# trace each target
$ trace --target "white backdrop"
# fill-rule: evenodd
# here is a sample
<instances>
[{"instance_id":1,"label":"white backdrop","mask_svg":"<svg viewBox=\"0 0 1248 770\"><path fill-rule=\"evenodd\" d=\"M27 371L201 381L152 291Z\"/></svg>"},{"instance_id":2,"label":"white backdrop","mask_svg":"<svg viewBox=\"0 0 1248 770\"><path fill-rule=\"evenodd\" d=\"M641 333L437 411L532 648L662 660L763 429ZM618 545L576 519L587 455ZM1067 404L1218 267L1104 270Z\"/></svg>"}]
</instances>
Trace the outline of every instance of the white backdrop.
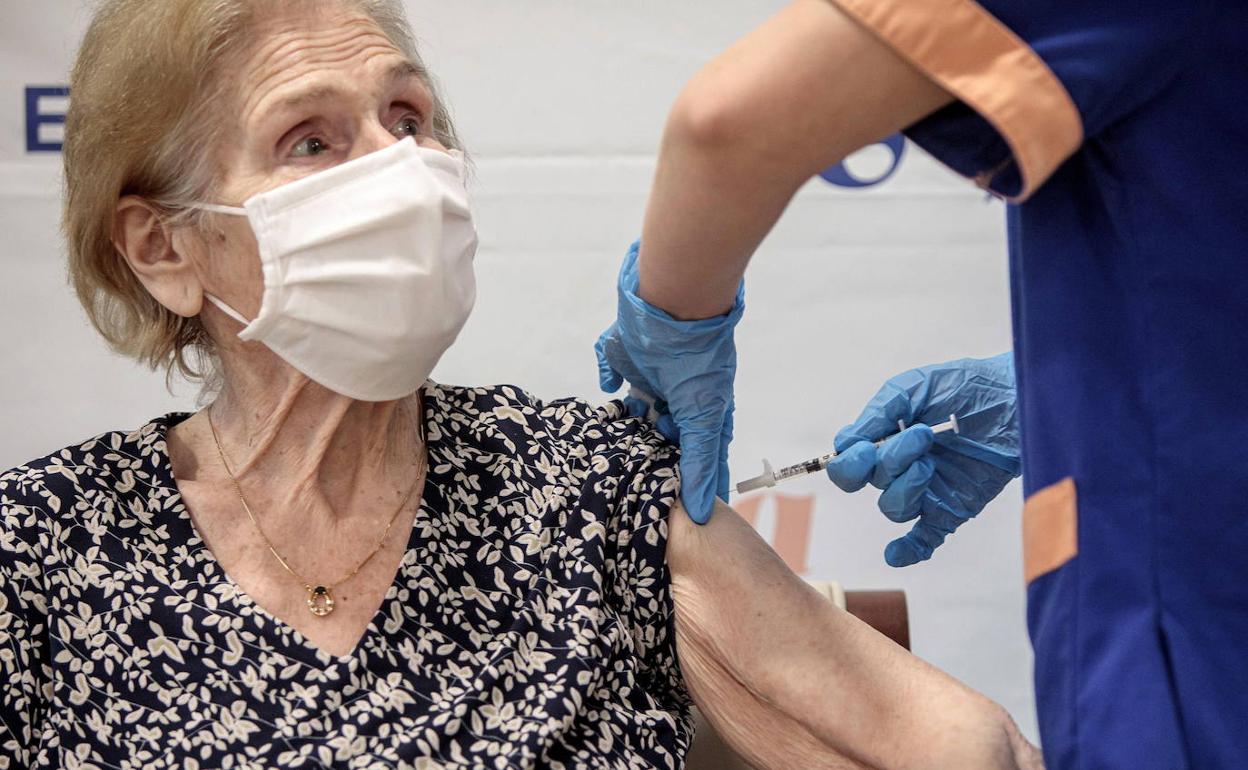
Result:
<instances>
[{"instance_id":1,"label":"white backdrop","mask_svg":"<svg viewBox=\"0 0 1248 770\"><path fill-rule=\"evenodd\" d=\"M574 395L600 401L591 343L614 316L614 276L624 251L638 232L663 120L680 87L699 65L781 6L781 0L632 1L564 0L408 2L427 61L441 81L477 167L480 291L476 314L433 377L456 384L516 383L545 398ZM764 456L785 464L821 453L886 377L914 365L1001 352L1010 346L1003 210L911 146L895 174L878 185L852 190L814 179L763 246L747 278L747 316L739 331L737 439L730 459L735 478L755 475ZM6 0L0 14L0 357L0 467L8 467L106 430L134 427L162 412L193 408L194 390L185 384L167 392L162 378L108 352L87 324L65 282L59 231L59 124L67 99L29 89L62 87L89 9L84 0ZM764 536L775 538L779 519L784 556L811 579L838 579L851 588L904 588L909 595L915 652L1007 706L1033 740L1036 735L1021 580L1020 491L1016 483L923 565L895 571L882 562L883 545L903 532L876 512L873 492L846 496L821 477L743 501ZM878 145L849 160L848 169L861 178L877 178L888 169L893 154Z\"/></svg>"}]
</instances>

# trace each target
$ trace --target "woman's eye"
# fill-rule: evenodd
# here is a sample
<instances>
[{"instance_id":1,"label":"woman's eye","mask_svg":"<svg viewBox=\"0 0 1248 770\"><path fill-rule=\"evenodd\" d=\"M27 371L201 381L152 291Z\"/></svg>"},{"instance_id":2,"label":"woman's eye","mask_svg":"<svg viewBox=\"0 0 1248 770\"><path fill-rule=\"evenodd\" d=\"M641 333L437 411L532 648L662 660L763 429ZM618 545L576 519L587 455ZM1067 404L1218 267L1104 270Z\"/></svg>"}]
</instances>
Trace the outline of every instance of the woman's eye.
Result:
<instances>
[{"instance_id":1,"label":"woman's eye","mask_svg":"<svg viewBox=\"0 0 1248 770\"><path fill-rule=\"evenodd\" d=\"M310 136L295 144L291 152L292 155L298 157L313 157L321 154L328 149L328 145L320 137Z\"/></svg>"},{"instance_id":2,"label":"woman's eye","mask_svg":"<svg viewBox=\"0 0 1248 770\"><path fill-rule=\"evenodd\" d=\"M413 137L420 136L422 132L422 123L420 118L415 115L408 115L399 121L392 130L395 135L400 137L413 136Z\"/></svg>"}]
</instances>

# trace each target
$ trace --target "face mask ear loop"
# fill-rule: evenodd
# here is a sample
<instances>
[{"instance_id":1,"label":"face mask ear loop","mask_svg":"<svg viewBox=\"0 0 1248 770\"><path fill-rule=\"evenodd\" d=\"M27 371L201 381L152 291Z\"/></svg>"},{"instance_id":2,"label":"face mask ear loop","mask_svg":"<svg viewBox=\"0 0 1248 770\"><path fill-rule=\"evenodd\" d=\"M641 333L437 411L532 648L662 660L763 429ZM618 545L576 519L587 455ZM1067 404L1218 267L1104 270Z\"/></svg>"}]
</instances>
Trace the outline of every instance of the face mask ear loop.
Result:
<instances>
[{"instance_id":1,"label":"face mask ear loop","mask_svg":"<svg viewBox=\"0 0 1248 770\"><path fill-rule=\"evenodd\" d=\"M238 216L247 216L247 212L244 208L205 203L191 203L188 208L201 210L209 212Z\"/></svg>"},{"instance_id":2,"label":"face mask ear loop","mask_svg":"<svg viewBox=\"0 0 1248 770\"><path fill-rule=\"evenodd\" d=\"M245 327L253 323L247 319L235 310L221 300L211 294L205 292L204 296L213 304L228 316L237 321Z\"/></svg>"},{"instance_id":3,"label":"face mask ear loop","mask_svg":"<svg viewBox=\"0 0 1248 770\"><path fill-rule=\"evenodd\" d=\"M205 203L190 203L188 208L215 213L247 217L247 212L244 208ZM227 315L246 327L253 323L224 302L211 294L205 292L205 297Z\"/></svg>"}]
</instances>

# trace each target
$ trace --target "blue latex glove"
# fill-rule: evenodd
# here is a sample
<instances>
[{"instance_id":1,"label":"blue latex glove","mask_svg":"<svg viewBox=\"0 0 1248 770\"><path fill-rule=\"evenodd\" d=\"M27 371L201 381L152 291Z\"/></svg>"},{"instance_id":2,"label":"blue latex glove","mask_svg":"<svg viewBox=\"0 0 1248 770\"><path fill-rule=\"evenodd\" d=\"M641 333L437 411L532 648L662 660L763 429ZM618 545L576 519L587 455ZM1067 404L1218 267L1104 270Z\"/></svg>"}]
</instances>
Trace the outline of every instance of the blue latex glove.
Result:
<instances>
[{"instance_id":1,"label":"blue latex glove","mask_svg":"<svg viewBox=\"0 0 1248 770\"><path fill-rule=\"evenodd\" d=\"M732 437L736 356L733 331L744 311L744 287L739 288L733 307L723 316L694 321L679 321L637 297L639 241L629 249L618 277L618 318L596 343L601 388L611 394L620 388L624 381L656 399L657 428L671 441L680 443L681 499L690 518L701 525L709 520L716 495L727 501L729 486L727 454ZM650 406L631 398L625 400L633 415L644 414Z\"/></svg>"},{"instance_id":2,"label":"blue latex glove","mask_svg":"<svg viewBox=\"0 0 1248 770\"><path fill-rule=\"evenodd\" d=\"M918 519L908 534L889 543L884 553L887 563L897 568L926 560L960 524L978 514L1021 470L1020 446L1016 414L1016 394L1012 352L987 359L966 359L910 370L888 380L854 423L841 430L835 438L836 457L826 469L830 479L848 493L861 489L867 482L884 490L879 499L880 510L892 521L903 522ZM960 432L934 435L928 426L946 422L952 414L958 417ZM898 431L898 419L910 427L878 448L872 443Z\"/></svg>"}]
</instances>

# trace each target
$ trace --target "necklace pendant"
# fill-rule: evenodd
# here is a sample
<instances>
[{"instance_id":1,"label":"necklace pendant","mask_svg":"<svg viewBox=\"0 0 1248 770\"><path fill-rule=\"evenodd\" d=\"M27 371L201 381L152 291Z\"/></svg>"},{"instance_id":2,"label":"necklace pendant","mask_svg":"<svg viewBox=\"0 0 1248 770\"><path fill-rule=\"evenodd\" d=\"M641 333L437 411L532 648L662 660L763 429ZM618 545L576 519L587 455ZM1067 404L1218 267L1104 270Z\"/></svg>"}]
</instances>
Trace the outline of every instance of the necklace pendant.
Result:
<instances>
[{"instance_id":1,"label":"necklace pendant","mask_svg":"<svg viewBox=\"0 0 1248 770\"><path fill-rule=\"evenodd\" d=\"M307 603L310 612L314 615L323 617L331 613L334 607L334 601L328 588L324 586L318 586L309 589Z\"/></svg>"}]
</instances>

